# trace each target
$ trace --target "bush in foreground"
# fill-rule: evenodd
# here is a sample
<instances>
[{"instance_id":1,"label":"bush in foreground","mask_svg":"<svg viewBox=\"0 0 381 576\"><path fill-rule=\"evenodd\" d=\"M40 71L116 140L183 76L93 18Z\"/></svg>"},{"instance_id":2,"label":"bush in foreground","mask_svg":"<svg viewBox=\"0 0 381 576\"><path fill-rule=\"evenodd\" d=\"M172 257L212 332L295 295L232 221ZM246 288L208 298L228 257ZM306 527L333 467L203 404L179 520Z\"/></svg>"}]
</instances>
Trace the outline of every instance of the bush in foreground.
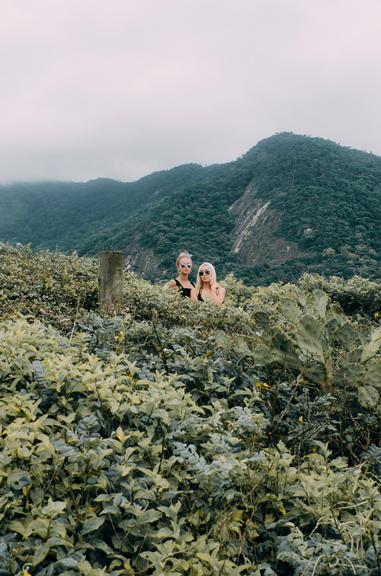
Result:
<instances>
[{"instance_id":1,"label":"bush in foreground","mask_svg":"<svg viewBox=\"0 0 381 576\"><path fill-rule=\"evenodd\" d=\"M228 277L229 301L222 309L185 301L128 273L123 313L114 317L100 316L90 298L86 308L55 284L69 264L63 255L45 253L38 255L6 248L3 271L13 269L19 297L12 300L12 283L2 285L2 321L0 325L0 575L18 574L27 565L32 576L79 575L225 575L252 574L259 576L354 574L368 576L381 574L380 408L381 334L376 307L368 296L375 287L359 280L341 284L336 278L323 283L319 277L306 277L298 283L251 289ZM96 286L94 264L72 257L73 267L68 283L85 302ZM44 270L52 274L53 284L43 298L35 295L31 278ZM346 307L343 294L358 290L360 305Z\"/></svg>"}]
</instances>

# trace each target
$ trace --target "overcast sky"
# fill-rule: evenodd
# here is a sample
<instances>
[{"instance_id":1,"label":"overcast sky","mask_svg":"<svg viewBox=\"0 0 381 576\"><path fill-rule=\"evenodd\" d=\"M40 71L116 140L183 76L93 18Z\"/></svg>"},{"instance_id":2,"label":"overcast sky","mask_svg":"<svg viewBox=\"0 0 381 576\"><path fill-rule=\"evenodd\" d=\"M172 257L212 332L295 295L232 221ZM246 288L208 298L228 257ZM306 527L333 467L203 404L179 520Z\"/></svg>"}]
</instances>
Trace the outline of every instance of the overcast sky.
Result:
<instances>
[{"instance_id":1,"label":"overcast sky","mask_svg":"<svg viewBox=\"0 0 381 576\"><path fill-rule=\"evenodd\" d=\"M0 0L0 181L37 180L86 180L98 177L107 177L130 181L151 172L189 162L208 164L233 160L264 138L282 130L327 138L343 144L381 155L381 0Z\"/></svg>"}]
</instances>

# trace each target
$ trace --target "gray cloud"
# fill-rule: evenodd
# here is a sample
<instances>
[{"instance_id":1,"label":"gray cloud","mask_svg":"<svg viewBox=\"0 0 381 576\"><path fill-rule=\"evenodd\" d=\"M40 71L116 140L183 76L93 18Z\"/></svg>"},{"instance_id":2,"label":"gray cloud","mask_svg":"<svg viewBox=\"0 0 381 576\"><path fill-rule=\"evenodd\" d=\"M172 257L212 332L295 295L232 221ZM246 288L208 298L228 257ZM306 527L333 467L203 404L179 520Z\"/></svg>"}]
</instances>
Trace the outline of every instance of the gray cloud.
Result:
<instances>
[{"instance_id":1,"label":"gray cloud","mask_svg":"<svg viewBox=\"0 0 381 576\"><path fill-rule=\"evenodd\" d=\"M343 144L381 154L379 103L381 99L381 78L380 74L381 2L375 0L186 0L0 0L0 66L2 81L0 96L0 181L48 179L83 180L103 176L131 180L153 171L192 161L206 164L231 160L243 153L260 139L284 130L329 138Z\"/></svg>"}]
</instances>

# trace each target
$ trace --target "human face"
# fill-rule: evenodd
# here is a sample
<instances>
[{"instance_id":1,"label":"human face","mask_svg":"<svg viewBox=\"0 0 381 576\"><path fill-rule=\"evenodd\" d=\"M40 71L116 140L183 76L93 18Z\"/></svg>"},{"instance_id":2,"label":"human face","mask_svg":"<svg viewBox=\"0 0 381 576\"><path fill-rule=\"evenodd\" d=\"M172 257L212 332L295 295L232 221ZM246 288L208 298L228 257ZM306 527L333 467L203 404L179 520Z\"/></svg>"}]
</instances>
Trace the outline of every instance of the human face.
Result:
<instances>
[{"instance_id":1,"label":"human face","mask_svg":"<svg viewBox=\"0 0 381 576\"><path fill-rule=\"evenodd\" d=\"M211 272L207 266L205 266L199 270L199 276L202 283L205 284L211 281Z\"/></svg>"},{"instance_id":2,"label":"human face","mask_svg":"<svg viewBox=\"0 0 381 576\"><path fill-rule=\"evenodd\" d=\"M178 269L180 273L184 274L189 275L192 269L192 262L190 258L186 257L182 257L179 262Z\"/></svg>"}]
</instances>

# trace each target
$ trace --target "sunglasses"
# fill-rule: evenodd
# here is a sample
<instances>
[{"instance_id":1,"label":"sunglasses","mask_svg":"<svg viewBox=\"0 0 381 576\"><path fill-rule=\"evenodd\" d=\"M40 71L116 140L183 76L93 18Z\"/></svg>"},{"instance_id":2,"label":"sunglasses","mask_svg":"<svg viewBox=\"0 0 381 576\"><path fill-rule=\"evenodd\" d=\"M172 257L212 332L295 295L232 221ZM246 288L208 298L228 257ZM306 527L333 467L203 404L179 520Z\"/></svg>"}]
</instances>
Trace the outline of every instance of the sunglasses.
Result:
<instances>
[{"instance_id":1,"label":"sunglasses","mask_svg":"<svg viewBox=\"0 0 381 576\"><path fill-rule=\"evenodd\" d=\"M184 269L186 268L191 269L192 267L192 265L190 264L180 264L180 267Z\"/></svg>"},{"instance_id":2,"label":"sunglasses","mask_svg":"<svg viewBox=\"0 0 381 576\"><path fill-rule=\"evenodd\" d=\"M203 276L204 274L206 275L210 275L210 271L208 270L203 270L205 271L200 271L199 274L199 276Z\"/></svg>"}]
</instances>

